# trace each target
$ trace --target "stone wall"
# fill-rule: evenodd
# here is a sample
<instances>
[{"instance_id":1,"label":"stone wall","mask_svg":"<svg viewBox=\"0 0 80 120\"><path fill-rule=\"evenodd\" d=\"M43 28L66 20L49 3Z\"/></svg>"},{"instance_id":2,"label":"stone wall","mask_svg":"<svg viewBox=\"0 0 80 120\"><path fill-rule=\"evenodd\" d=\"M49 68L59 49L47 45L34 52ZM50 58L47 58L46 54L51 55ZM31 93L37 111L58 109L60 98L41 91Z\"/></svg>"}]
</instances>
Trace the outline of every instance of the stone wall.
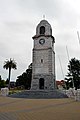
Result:
<instances>
[{"instance_id":1,"label":"stone wall","mask_svg":"<svg viewBox=\"0 0 80 120\"><path fill-rule=\"evenodd\" d=\"M71 89L67 90L64 91L69 98L72 98L76 100L76 101L80 101L80 89L75 90L74 88L69 88Z\"/></svg>"}]
</instances>

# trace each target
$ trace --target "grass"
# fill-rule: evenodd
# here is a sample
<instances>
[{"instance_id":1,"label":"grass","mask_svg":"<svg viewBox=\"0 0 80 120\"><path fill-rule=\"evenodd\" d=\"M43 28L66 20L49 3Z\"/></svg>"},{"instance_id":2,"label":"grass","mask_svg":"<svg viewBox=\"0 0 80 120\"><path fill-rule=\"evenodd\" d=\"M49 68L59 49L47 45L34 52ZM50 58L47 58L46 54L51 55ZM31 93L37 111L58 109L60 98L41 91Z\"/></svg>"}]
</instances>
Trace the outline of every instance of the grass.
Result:
<instances>
[{"instance_id":1,"label":"grass","mask_svg":"<svg viewBox=\"0 0 80 120\"><path fill-rule=\"evenodd\" d=\"M9 95L16 93L18 93L24 90L15 90L13 89L9 91Z\"/></svg>"}]
</instances>

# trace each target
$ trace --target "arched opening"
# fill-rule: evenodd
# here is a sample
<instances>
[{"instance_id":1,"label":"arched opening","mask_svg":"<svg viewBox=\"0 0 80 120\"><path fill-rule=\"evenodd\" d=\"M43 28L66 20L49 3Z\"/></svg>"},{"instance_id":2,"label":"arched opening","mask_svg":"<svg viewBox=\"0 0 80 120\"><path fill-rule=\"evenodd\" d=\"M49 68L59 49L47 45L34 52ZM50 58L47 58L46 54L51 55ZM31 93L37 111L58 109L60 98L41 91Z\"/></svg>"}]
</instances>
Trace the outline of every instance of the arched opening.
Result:
<instances>
[{"instance_id":1,"label":"arched opening","mask_svg":"<svg viewBox=\"0 0 80 120\"><path fill-rule=\"evenodd\" d=\"M45 28L46 27L42 26L40 28L40 34L45 34Z\"/></svg>"},{"instance_id":2,"label":"arched opening","mask_svg":"<svg viewBox=\"0 0 80 120\"><path fill-rule=\"evenodd\" d=\"M44 89L44 78L40 78L39 81L39 89Z\"/></svg>"}]
</instances>

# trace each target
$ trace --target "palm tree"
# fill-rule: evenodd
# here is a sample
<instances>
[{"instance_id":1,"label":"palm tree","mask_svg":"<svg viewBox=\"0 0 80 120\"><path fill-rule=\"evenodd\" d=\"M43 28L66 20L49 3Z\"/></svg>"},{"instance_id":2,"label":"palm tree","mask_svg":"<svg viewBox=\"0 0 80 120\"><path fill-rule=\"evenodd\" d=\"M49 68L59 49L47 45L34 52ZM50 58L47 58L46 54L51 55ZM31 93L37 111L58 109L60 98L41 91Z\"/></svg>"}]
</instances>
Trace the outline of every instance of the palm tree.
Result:
<instances>
[{"instance_id":1,"label":"palm tree","mask_svg":"<svg viewBox=\"0 0 80 120\"><path fill-rule=\"evenodd\" d=\"M9 82L8 87L10 90L10 79L11 73L11 69L17 69L16 62L15 62L13 58L13 61L10 57L10 60L6 60L4 63L4 64L3 68L7 70L8 68L9 70L9 76L8 78Z\"/></svg>"}]
</instances>

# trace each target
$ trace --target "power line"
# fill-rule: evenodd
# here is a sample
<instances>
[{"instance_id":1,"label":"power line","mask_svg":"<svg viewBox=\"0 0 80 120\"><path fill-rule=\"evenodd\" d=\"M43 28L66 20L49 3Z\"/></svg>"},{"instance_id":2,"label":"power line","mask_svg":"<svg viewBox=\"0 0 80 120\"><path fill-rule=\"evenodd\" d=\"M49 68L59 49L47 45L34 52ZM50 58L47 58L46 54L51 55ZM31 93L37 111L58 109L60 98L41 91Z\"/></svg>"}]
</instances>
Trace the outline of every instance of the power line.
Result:
<instances>
[{"instance_id":1,"label":"power line","mask_svg":"<svg viewBox=\"0 0 80 120\"><path fill-rule=\"evenodd\" d=\"M58 56L58 57L60 65L63 78L64 80L64 75L62 66L61 61L59 55Z\"/></svg>"}]
</instances>

